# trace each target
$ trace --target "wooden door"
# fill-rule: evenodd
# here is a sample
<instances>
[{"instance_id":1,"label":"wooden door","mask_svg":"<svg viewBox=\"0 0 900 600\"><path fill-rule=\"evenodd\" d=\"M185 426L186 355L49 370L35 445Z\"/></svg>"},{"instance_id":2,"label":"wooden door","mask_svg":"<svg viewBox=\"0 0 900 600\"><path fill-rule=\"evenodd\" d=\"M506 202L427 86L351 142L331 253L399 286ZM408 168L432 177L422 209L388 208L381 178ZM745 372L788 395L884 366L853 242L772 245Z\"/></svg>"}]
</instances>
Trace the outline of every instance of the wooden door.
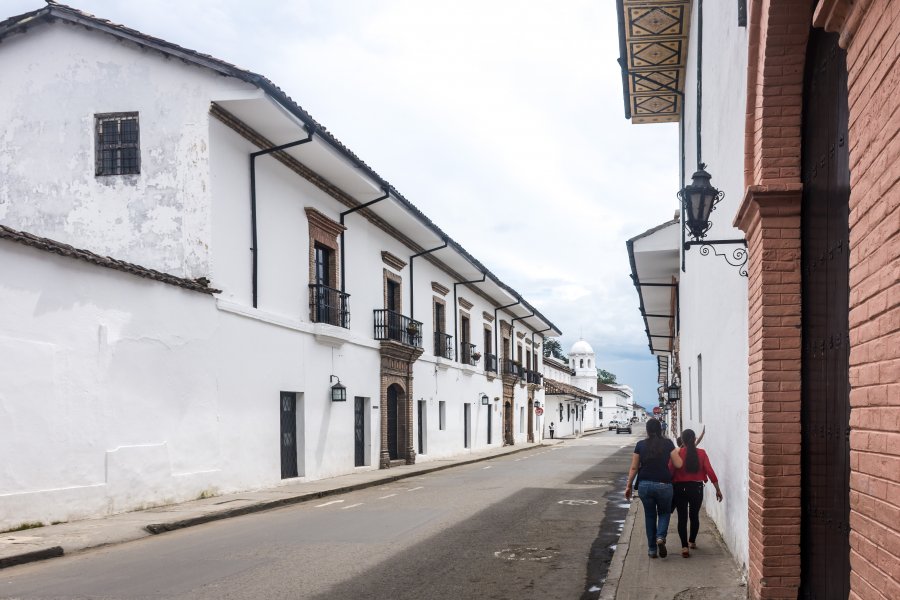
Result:
<instances>
[{"instance_id":1,"label":"wooden door","mask_svg":"<svg viewBox=\"0 0 900 600\"><path fill-rule=\"evenodd\" d=\"M282 392L280 396L280 419L281 479L298 477L297 459L296 418L296 394L291 392Z\"/></svg>"},{"instance_id":2,"label":"wooden door","mask_svg":"<svg viewBox=\"0 0 900 600\"><path fill-rule=\"evenodd\" d=\"M846 54L838 45L838 35L813 29L810 36L804 97L802 167L804 189L802 205L802 402L801 406L802 462L801 598L816 600L849 597L849 414L849 158Z\"/></svg>"}]
</instances>

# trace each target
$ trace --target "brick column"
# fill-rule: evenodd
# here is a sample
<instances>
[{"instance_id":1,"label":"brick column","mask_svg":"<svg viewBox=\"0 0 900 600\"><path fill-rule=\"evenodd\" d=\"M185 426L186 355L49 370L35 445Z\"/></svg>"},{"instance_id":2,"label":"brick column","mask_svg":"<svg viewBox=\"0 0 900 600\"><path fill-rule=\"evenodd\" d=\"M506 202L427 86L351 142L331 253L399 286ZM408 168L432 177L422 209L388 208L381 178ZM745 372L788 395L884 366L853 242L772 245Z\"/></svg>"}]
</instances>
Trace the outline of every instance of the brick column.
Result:
<instances>
[{"instance_id":1,"label":"brick column","mask_svg":"<svg viewBox=\"0 0 900 600\"><path fill-rule=\"evenodd\" d=\"M801 458L801 328L800 215L802 193L800 183L773 186L750 186L734 223L746 233L749 251L748 327L749 331L749 592L752 599L796 599L800 582L801 484L800 478Z\"/></svg>"}]
</instances>

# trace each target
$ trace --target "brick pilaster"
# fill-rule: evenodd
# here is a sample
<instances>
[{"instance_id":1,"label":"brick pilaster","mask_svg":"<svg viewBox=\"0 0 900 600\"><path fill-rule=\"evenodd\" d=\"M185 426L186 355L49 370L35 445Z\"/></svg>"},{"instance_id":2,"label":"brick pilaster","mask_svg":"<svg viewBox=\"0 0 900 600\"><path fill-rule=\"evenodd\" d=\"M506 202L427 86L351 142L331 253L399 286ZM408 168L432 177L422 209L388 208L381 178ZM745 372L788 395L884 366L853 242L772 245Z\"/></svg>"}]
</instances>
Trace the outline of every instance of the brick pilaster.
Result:
<instances>
[{"instance_id":1,"label":"brick pilaster","mask_svg":"<svg viewBox=\"0 0 900 600\"><path fill-rule=\"evenodd\" d=\"M801 400L801 308L800 231L801 185L750 186L735 223L746 233L749 253L748 327L749 333L749 564L750 599L796 599L800 582L801 484L800 478L801 442L800 416Z\"/></svg>"}]
</instances>

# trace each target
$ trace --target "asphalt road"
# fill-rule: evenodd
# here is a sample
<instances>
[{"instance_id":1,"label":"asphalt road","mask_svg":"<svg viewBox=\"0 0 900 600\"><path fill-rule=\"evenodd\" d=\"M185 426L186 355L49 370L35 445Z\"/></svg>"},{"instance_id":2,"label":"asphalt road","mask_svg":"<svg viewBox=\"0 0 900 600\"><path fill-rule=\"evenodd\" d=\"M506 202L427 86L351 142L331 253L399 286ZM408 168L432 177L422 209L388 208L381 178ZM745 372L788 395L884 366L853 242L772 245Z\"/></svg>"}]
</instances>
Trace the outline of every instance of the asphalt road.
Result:
<instances>
[{"instance_id":1,"label":"asphalt road","mask_svg":"<svg viewBox=\"0 0 900 600\"><path fill-rule=\"evenodd\" d=\"M203 525L109 548L0 571L0 598L203 599L490 599L596 599L627 509L621 494L635 437L604 432L549 448L545 447L282 509Z\"/></svg>"}]
</instances>

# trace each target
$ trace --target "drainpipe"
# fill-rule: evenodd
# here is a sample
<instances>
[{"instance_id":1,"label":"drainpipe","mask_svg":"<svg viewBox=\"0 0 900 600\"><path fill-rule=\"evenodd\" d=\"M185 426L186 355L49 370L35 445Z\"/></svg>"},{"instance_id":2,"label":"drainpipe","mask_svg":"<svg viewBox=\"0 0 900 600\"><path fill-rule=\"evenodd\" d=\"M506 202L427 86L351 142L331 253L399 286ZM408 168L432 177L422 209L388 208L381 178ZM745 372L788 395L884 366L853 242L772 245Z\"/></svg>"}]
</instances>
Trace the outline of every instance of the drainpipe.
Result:
<instances>
[{"instance_id":1,"label":"drainpipe","mask_svg":"<svg viewBox=\"0 0 900 600\"><path fill-rule=\"evenodd\" d=\"M257 151L250 154L251 217L251 242L252 264L252 304L255 309L258 305L258 253L257 220L256 178L255 165L255 161L257 157L270 154L313 141L313 132L308 128L306 128L308 134L307 138Z\"/></svg>"},{"instance_id":2,"label":"drainpipe","mask_svg":"<svg viewBox=\"0 0 900 600\"><path fill-rule=\"evenodd\" d=\"M340 213L339 217L339 221L342 226L340 237L340 254L341 288L341 293L345 293L345 257L346 251L344 243L344 230L343 226L345 221L345 216L377 203L388 198L390 194L387 189L382 188L384 195L368 202L361 204L346 211Z\"/></svg>"},{"instance_id":3,"label":"drainpipe","mask_svg":"<svg viewBox=\"0 0 900 600\"><path fill-rule=\"evenodd\" d=\"M541 334L542 340L542 347L545 339L545 337L542 333L552 330L552 327L548 327L548 328L535 332L533 330L531 338L532 344L532 349L533 353L536 353L535 346L535 335Z\"/></svg>"},{"instance_id":4,"label":"drainpipe","mask_svg":"<svg viewBox=\"0 0 900 600\"><path fill-rule=\"evenodd\" d=\"M414 320L414 277L413 262L415 258L448 247L448 243L446 240L443 245L427 250L411 255L409 259L410 273L410 320Z\"/></svg>"},{"instance_id":5,"label":"drainpipe","mask_svg":"<svg viewBox=\"0 0 900 600\"><path fill-rule=\"evenodd\" d=\"M455 282L453 285L454 299L454 334L456 337L456 348L455 346L457 360L460 355L459 350L458 312L457 301L457 286L460 285L476 283L483 283L486 279L486 273L483 271L481 280L475 280L459 282Z\"/></svg>"},{"instance_id":6,"label":"drainpipe","mask_svg":"<svg viewBox=\"0 0 900 600\"><path fill-rule=\"evenodd\" d=\"M495 308L494 312L495 350L495 354L497 357L497 366L498 368L497 373L502 375L501 364L502 353L500 352L498 336L500 327L500 324L497 317L499 311L515 306L521 303L521 299L515 302L501 307Z\"/></svg>"}]
</instances>

